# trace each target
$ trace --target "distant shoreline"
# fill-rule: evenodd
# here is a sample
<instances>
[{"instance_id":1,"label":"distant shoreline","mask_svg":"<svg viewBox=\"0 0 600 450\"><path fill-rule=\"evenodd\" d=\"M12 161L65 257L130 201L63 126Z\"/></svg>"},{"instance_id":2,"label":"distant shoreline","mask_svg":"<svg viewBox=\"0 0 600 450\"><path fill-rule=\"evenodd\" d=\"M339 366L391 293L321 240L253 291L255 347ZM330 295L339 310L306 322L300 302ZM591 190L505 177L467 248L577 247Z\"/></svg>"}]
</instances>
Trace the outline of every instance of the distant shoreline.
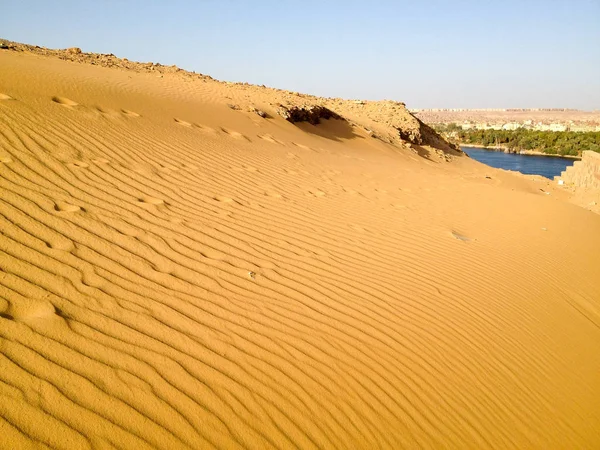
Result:
<instances>
[{"instance_id":1,"label":"distant shoreline","mask_svg":"<svg viewBox=\"0 0 600 450\"><path fill-rule=\"evenodd\" d=\"M501 151L505 153L510 153L523 155L530 156L536 156L555 157L569 159L581 160L580 156L565 155L549 154L537 151L530 150L512 151L508 151L508 147L503 146L499 145L495 146L487 146L479 144L463 144L459 144L460 147L475 148L479 148L484 149L490 151Z\"/></svg>"}]
</instances>

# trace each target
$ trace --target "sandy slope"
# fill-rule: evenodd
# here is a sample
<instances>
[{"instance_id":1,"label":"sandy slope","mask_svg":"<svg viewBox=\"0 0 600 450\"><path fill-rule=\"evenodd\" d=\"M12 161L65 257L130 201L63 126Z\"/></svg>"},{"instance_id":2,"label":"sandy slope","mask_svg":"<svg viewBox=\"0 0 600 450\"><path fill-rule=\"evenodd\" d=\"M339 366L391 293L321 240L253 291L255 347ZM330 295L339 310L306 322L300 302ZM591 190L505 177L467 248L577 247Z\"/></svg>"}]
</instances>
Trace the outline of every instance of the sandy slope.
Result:
<instances>
[{"instance_id":1,"label":"sandy slope","mask_svg":"<svg viewBox=\"0 0 600 450\"><path fill-rule=\"evenodd\" d=\"M264 119L250 112L231 110L226 103L253 103L268 109L268 91L237 88L214 82L96 67L25 54L1 52L0 61L0 448L9 448L575 448L600 448L600 217L568 203L547 183L489 169L461 156L448 163L370 138L363 130L337 121L298 127L279 118Z\"/></svg>"}]
</instances>

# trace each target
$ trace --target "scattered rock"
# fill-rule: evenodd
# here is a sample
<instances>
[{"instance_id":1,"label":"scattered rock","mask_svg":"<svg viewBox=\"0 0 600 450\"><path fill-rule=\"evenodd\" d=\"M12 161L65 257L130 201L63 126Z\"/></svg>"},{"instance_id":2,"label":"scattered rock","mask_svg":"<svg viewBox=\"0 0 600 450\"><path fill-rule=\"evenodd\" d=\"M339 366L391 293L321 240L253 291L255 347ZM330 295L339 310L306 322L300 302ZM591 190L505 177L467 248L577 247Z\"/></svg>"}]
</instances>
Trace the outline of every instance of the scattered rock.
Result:
<instances>
[{"instance_id":1,"label":"scattered rock","mask_svg":"<svg viewBox=\"0 0 600 450\"><path fill-rule=\"evenodd\" d=\"M208 76L185 71L175 66L164 66L158 63L150 62L146 63L130 61L124 58L118 58L113 54L85 53L78 47L56 50L38 46L30 45L7 41L0 41L0 48L8 49L20 52L30 52L38 55L59 57L59 59L96 65L104 67L113 67L141 72L158 72L159 74L168 73L180 73L189 78L200 79L204 81L213 79Z\"/></svg>"},{"instance_id":2,"label":"scattered rock","mask_svg":"<svg viewBox=\"0 0 600 450\"><path fill-rule=\"evenodd\" d=\"M239 105L235 104L227 104L227 105L230 109L238 111L242 109Z\"/></svg>"},{"instance_id":3,"label":"scattered rock","mask_svg":"<svg viewBox=\"0 0 600 450\"><path fill-rule=\"evenodd\" d=\"M252 107L251 109L250 107L250 112L252 112L258 115L263 118L269 118L269 115L265 112L261 110L254 107Z\"/></svg>"}]
</instances>

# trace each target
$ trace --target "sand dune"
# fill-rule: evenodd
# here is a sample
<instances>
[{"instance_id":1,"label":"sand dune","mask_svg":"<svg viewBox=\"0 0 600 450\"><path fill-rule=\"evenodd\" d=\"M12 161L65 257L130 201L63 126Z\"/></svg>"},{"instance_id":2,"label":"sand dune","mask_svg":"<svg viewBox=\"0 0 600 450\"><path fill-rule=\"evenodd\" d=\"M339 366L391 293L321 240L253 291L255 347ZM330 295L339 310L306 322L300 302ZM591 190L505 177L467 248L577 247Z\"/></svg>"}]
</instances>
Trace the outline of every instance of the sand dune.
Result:
<instances>
[{"instance_id":1,"label":"sand dune","mask_svg":"<svg viewBox=\"0 0 600 450\"><path fill-rule=\"evenodd\" d=\"M600 448L600 217L566 202L565 195L548 181L493 170L462 156L447 157L435 149L372 138L385 131L379 117L361 115L361 106L322 100L350 120L294 125L277 116L274 105L292 94L170 74L160 75L99 67L29 54L3 51L0 55L0 448L479 448ZM263 109L271 118L259 117L250 107Z\"/></svg>"}]
</instances>

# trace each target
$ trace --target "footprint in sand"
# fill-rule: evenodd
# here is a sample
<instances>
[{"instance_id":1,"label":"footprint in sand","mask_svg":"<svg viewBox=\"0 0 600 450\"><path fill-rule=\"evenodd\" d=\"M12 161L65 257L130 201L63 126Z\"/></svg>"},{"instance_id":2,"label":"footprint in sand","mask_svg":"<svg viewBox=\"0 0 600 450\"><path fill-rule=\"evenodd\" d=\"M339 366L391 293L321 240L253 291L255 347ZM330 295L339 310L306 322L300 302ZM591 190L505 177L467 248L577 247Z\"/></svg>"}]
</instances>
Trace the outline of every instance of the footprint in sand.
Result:
<instances>
[{"instance_id":1,"label":"footprint in sand","mask_svg":"<svg viewBox=\"0 0 600 450\"><path fill-rule=\"evenodd\" d=\"M8 156L0 156L0 163L7 164L11 163L14 161Z\"/></svg>"},{"instance_id":2,"label":"footprint in sand","mask_svg":"<svg viewBox=\"0 0 600 450\"><path fill-rule=\"evenodd\" d=\"M110 115L114 116L118 114L118 112L101 106L95 106L95 109L99 112L104 115Z\"/></svg>"},{"instance_id":3,"label":"footprint in sand","mask_svg":"<svg viewBox=\"0 0 600 450\"><path fill-rule=\"evenodd\" d=\"M110 161L108 159L102 158L97 158L92 160L94 163L99 165L108 164Z\"/></svg>"},{"instance_id":4,"label":"footprint in sand","mask_svg":"<svg viewBox=\"0 0 600 450\"><path fill-rule=\"evenodd\" d=\"M174 121L179 124L186 127L192 127L192 124L186 121L180 120L182 119L174 118Z\"/></svg>"},{"instance_id":5,"label":"footprint in sand","mask_svg":"<svg viewBox=\"0 0 600 450\"><path fill-rule=\"evenodd\" d=\"M68 164L68 165L79 168L88 168L89 166L89 164L85 162L81 161L73 161L72 163Z\"/></svg>"},{"instance_id":6,"label":"footprint in sand","mask_svg":"<svg viewBox=\"0 0 600 450\"><path fill-rule=\"evenodd\" d=\"M360 232L364 232L366 231L365 228L364 228L360 226L355 224L350 224L349 227L354 230Z\"/></svg>"},{"instance_id":7,"label":"footprint in sand","mask_svg":"<svg viewBox=\"0 0 600 450\"><path fill-rule=\"evenodd\" d=\"M212 134L217 134L217 130L214 128L203 125L197 125L197 128L204 132L206 132Z\"/></svg>"},{"instance_id":8,"label":"footprint in sand","mask_svg":"<svg viewBox=\"0 0 600 450\"><path fill-rule=\"evenodd\" d=\"M159 165L157 168L159 172L173 172L178 171L181 169L179 167L172 165Z\"/></svg>"},{"instance_id":9,"label":"footprint in sand","mask_svg":"<svg viewBox=\"0 0 600 450\"><path fill-rule=\"evenodd\" d=\"M75 247L72 241L71 241L67 239L58 239L60 240L56 240L48 241L46 242L46 246L51 249L63 251L68 252L72 251Z\"/></svg>"},{"instance_id":10,"label":"footprint in sand","mask_svg":"<svg viewBox=\"0 0 600 450\"><path fill-rule=\"evenodd\" d=\"M283 143L272 136L268 134L264 134L262 135L257 135L257 137L268 142L280 145L283 145Z\"/></svg>"},{"instance_id":11,"label":"footprint in sand","mask_svg":"<svg viewBox=\"0 0 600 450\"><path fill-rule=\"evenodd\" d=\"M234 201L232 198L226 196L216 195L218 196L214 196L213 199L223 203L230 203Z\"/></svg>"},{"instance_id":12,"label":"footprint in sand","mask_svg":"<svg viewBox=\"0 0 600 450\"><path fill-rule=\"evenodd\" d=\"M318 189L308 190L308 194L317 197L322 197L326 195L326 193Z\"/></svg>"},{"instance_id":13,"label":"footprint in sand","mask_svg":"<svg viewBox=\"0 0 600 450\"><path fill-rule=\"evenodd\" d=\"M53 98L52 96L52 101L56 103L67 107L71 107L78 106L78 103L75 102L69 99L64 97L54 96Z\"/></svg>"},{"instance_id":14,"label":"footprint in sand","mask_svg":"<svg viewBox=\"0 0 600 450\"><path fill-rule=\"evenodd\" d=\"M127 116L134 117L140 117L140 114L136 113L136 112L124 109L121 109L121 113Z\"/></svg>"},{"instance_id":15,"label":"footprint in sand","mask_svg":"<svg viewBox=\"0 0 600 450\"><path fill-rule=\"evenodd\" d=\"M18 302L11 302L9 308L3 315L4 318L8 318L13 320L26 322L27 321L39 319L50 319L59 317L55 308L50 302L46 300L26 298L20 298Z\"/></svg>"},{"instance_id":16,"label":"footprint in sand","mask_svg":"<svg viewBox=\"0 0 600 450\"><path fill-rule=\"evenodd\" d=\"M217 132L215 129L207 126L194 123L192 125L194 128L199 130L203 132L214 134Z\"/></svg>"},{"instance_id":17,"label":"footprint in sand","mask_svg":"<svg viewBox=\"0 0 600 450\"><path fill-rule=\"evenodd\" d=\"M10 96L6 94L0 93L0 100L12 100L14 99Z\"/></svg>"},{"instance_id":18,"label":"footprint in sand","mask_svg":"<svg viewBox=\"0 0 600 450\"><path fill-rule=\"evenodd\" d=\"M221 130L221 131L235 139L241 140L245 140L250 141L250 139L244 135L236 131L230 130L227 129L222 127Z\"/></svg>"},{"instance_id":19,"label":"footprint in sand","mask_svg":"<svg viewBox=\"0 0 600 450\"><path fill-rule=\"evenodd\" d=\"M294 142L292 142L292 144L300 148L307 150L312 150L312 148L303 144L298 143Z\"/></svg>"},{"instance_id":20,"label":"footprint in sand","mask_svg":"<svg viewBox=\"0 0 600 450\"><path fill-rule=\"evenodd\" d=\"M136 173L147 175L149 174L153 174L157 173L158 169L153 165L144 163L138 163L136 164L127 164L123 166L125 169L130 170Z\"/></svg>"},{"instance_id":21,"label":"footprint in sand","mask_svg":"<svg viewBox=\"0 0 600 450\"><path fill-rule=\"evenodd\" d=\"M472 239L459 233L455 231L451 231L452 236L456 239L464 242L468 242L472 241Z\"/></svg>"},{"instance_id":22,"label":"footprint in sand","mask_svg":"<svg viewBox=\"0 0 600 450\"><path fill-rule=\"evenodd\" d=\"M267 191L263 194L266 196L273 198L282 198L282 195L277 192L273 191Z\"/></svg>"},{"instance_id":23,"label":"footprint in sand","mask_svg":"<svg viewBox=\"0 0 600 450\"><path fill-rule=\"evenodd\" d=\"M75 205L64 202L56 202L54 206L54 210L58 212L64 212L69 213L76 212L81 210L83 209L79 206Z\"/></svg>"},{"instance_id":24,"label":"footprint in sand","mask_svg":"<svg viewBox=\"0 0 600 450\"><path fill-rule=\"evenodd\" d=\"M138 198L138 202L142 204L149 205L159 205L164 204L164 200L154 197L148 196L145 196Z\"/></svg>"}]
</instances>

